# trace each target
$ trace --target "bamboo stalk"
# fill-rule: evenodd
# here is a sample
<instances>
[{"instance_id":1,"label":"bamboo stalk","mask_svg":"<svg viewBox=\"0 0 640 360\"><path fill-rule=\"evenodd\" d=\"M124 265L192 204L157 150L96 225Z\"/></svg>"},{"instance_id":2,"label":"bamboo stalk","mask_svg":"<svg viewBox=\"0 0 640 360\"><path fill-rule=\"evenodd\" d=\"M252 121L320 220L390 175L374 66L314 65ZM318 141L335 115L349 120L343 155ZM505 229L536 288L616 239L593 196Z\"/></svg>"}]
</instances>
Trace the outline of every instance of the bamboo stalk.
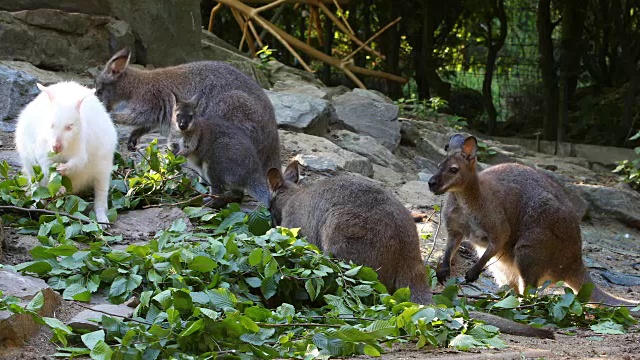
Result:
<instances>
[{"instance_id":1,"label":"bamboo stalk","mask_svg":"<svg viewBox=\"0 0 640 360\"><path fill-rule=\"evenodd\" d=\"M259 25L265 29L275 37L300 61L299 55L293 50L292 46L301 50L313 57L317 59L344 71L345 68L353 73L359 73L364 75L373 76L402 83L408 82L405 78L385 72L358 67L351 62L343 62L314 48L309 46L302 41L289 34L285 31L270 23L259 15L253 20ZM237 0L216 0L243 13L250 13L252 8L247 5L242 3ZM301 62L307 71L311 71L305 63ZM346 71L345 74L349 76Z\"/></svg>"},{"instance_id":2,"label":"bamboo stalk","mask_svg":"<svg viewBox=\"0 0 640 360\"><path fill-rule=\"evenodd\" d=\"M341 21L321 2L317 2L317 6L337 25L339 29L343 32L354 42L359 45L363 45L363 42L359 39L353 34L349 32L349 31ZM375 55L384 59L386 58L384 55L376 51L365 45L364 48L366 51L370 52Z\"/></svg>"},{"instance_id":3,"label":"bamboo stalk","mask_svg":"<svg viewBox=\"0 0 640 360\"><path fill-rule=\"evenodd\" d=\"M359 47L350 54L346 56L342 61L346 61L350 59L360 51L364 48L364 46L372 41L392 26L399 22L401 19L401 17L399 17L384 27L371 37L367 40Z\"/></svg>"},{"instance_id":4,"label":"bamboo stalk","mask_svg":"<svg viewBox=\"0 0 640 360\"><path fill-rule=\"evenodd\" d=\"M259 13L270 9L275 7L288 1L289 0L277 0L273 2L258 8L254 11L252 16Z\"/></svg>"},{"instance_id":5,"label":"bamboo stalk","mask_svg":"<svg viewBox=\"0 0 640 360\"><path fill-rule=\"evenodd\" d=\"M314 7L313 18L314 23L317 35L317 36L320 46L324 46L323 31L322 25L320 19L320 13L317 8Z\"/></svg>"},{"instance_id":6,"label":"bamboo stalk","mask_svg":"<svg viewBox=\"0 0 640 360\"><path fill-rule=\"evenodd\" d=\"M340 13L341 14L340 17L351 34L355 34L355 33L351 27L347 20L344 16L344 12L339 3L337 0L333 0L333 2Z\"/></svg>"},{"instance_id":7,"label":"bamboo stalk","mask_svg":"<svg viewBox=\"0 0 640 360\"><path fill-rule=\"evenodd\" d=\"M208 27L208 31L211 32L212 32L214 21L215 16L217 12L221 9L223 4L222 3L218 3L217 5L213 7L210 13L210 17Z\"/></svg>"}]
</instances>

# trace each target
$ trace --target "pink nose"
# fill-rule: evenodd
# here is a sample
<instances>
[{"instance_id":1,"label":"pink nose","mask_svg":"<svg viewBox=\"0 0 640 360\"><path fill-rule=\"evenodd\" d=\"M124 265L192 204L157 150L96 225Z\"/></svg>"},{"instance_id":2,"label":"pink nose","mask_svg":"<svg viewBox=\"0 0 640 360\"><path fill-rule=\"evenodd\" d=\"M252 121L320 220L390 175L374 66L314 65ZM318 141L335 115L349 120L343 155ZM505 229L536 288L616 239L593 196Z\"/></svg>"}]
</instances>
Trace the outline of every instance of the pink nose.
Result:
<instances>
[{"instance_id":1,"label":"pink nose","mask_svg":"<svg viewBox=\"0 0 640 360\"><path fill-rule=\"evenodd\" d=\"M59 142L55 142L52 147L52 149L54 153L58 153L62 151L62 144Z\"/></svg>"}]
</instances>

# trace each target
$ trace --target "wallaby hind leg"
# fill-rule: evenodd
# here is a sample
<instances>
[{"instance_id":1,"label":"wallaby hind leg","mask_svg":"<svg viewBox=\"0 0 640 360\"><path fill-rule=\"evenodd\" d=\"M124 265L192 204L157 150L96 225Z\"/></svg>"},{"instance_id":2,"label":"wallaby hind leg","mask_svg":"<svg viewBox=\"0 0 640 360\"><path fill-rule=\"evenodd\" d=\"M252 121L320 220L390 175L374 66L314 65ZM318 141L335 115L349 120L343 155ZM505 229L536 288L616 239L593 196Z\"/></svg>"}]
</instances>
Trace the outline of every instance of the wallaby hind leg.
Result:
<instances>
[{"instance_id":1,"label":"wallaby hind leg","mask_svg":"<svg viewBox=\"0 0 640 360\"><path fill-rule=\"evenodd\" d=\"M445 252L442 259L442 262L440 263L436 273L437 277L439 283L443 284L450 275L451 260L459 248L462 242L463 238L463 234L452 229L447 229L448 236L446 246Z\"/></svg>"},{"instance_id":2,"label":"wallaby hind leg","mask_svg":"<svg viewBox=\"0 0 640 360\"><path fill-rule=\"evenodd\" d=\"M131 133L128 140L127 145L127 149L130 151L135 151L138 144L140 138L145 134L151 131L153 127L150 125L141 125L143 126L136 127Z\"/></svg>"}]
</instances>

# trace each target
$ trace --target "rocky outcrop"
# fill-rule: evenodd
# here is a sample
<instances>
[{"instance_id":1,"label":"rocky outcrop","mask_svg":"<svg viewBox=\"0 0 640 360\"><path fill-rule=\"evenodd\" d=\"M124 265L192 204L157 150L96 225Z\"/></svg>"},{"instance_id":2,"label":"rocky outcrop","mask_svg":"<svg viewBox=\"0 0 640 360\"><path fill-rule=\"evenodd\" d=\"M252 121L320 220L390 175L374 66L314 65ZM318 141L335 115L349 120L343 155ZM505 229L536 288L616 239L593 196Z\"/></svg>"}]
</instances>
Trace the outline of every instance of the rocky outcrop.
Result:
<instances>
[{"instance_id":1,"label":"rocky outcrop","mask_svg":"<svg viewBox=\"0 0 640 360\"><path fill-rule=\"evenodd\" d=\"M335 113L328 101L307 95L284 92L280 92L266 91L274 107L278 126L283 129L319 136L323 136L327 131L330 122L334 121L335 117Z\"/></svg>"},{"instance_id":2,"label":"rocky outcrop","mask_svg":"<svg viewBox=\"0 0 640 360\"><path fill-rule=\"evenodd\" d=\"M38 9L13 12L0 12L0 60L18 60L27 61L36 66L47 69L83 71L88 67L103 64L113 52L126 46L133 46L134 38L130 28L125 22L109 17L66 12L52 9Z\"/></svg>"},{"instance_id":3,"label":"rocky outcrop","mask_svg":"<svg viewBox=\"0 0 640 360\"><path fill-rule=\"evenodd\" d=\"M385 167L390 168L398 172L403 172L405 167L391 151L382 145L372 137L365 135L356 134L346 130L335 130L337 131L332 131L330 137L332 141L342 148L361 155L367 158L373 163Z\"/></svg>"},{"instance_id":4,"label":"rocky outcrop","mask_svg":"<svg viewBox=\"0 0 640 360\"><path fill-rule=\"evenodd\" d=\"M43 280L18 274L10 271L0 269L0 290L4 296L12 296L20 299L20 305L25 307L38 292L42 292L44 297L44 304L38 312L41 316L52 316L55 310L60 306L61 300L61 296L56 292ZM30 315L26 314L16 314L6 311L0 311L0 349L4 349L12 346L20 346L40 329L40 325L36 323Z\"/></svg>"},{"instance_id":5,"label":"rocky outcrop","mask_svg":"<svg viewBox=\"0 0 640 360\"><path fill-rule=\"evenodd\" d=\"M358 91L353 91L334 98L332 104L336 112L338 126L353 132L370 136L378 141L384 146L391 151L395 151L400 142L400 123L398 120L398 106L388 103L385 99L372 92Z\"/></svg>"},{"instance_id":6,"label":"rocky outcrop","mask_svg":"<svg viewBox=\"0 0 640 360\"><path fill-rule=\"evenodd\" d=\"M373 167L371 163L367 158L352 152L343 149L324 138L300 133L295 133L281 130L279 133L281 144L286 151L295 155L297 160L304 166L316 171L323 172L334 172L340 170L356 173L369 177L373 176Z\"/></svg>"},{"instance_id":7,"label":"rocky outcrop","mask_svg":"<svg viewBox=\"0 0 640 360\"><path fill-rule=\"evenodd\" d=\"M67 46L82 45L89 51L90 46L104 46L110 49L107 56L101 56L101 63L105 62L112 53L125 46L131 46L135 43L134 60L142 64L151 64L155 66L162 66L173 65L202 58L200 38L201 27L200 0L168 0L159 2L154 0L67 0L63 1L51 0L18 0L0 2L0 10L9 11L55 9L63 12L85 14L94 17L108 17L121 20L120 24L125 23L131 25L126 38L135 37L135 41L127 41L124 45L120 42L105 42L98 38L93 37L93 45L89 42L70 41ZM121 33L126 28L122 25L113 26L112 32ZM63 46L53 49L58 51L66 49ZM28 60L39 65L29 58L14 58ZM43 50L30 44L31 48ZM53 51L50 55L57 53Z\"/></svg>"},{"instance_id":8,"label":"rocky outcrop","mask_svg":"<svg viewBox=\"0 0 640 360\"><path fill-rule=\"evenodd\" d=\"M24 106L34 98L39 92L36 86L36 79L32 76L22 71L15 70L0 64L0 121L0 129L4 131L13 131L15 127L13 123L5 122L8 120L16 118Z\"/></svg>"},{"instance_id":9,"label":"rocky outcrop","mask_svg":"<svg viewBox=\"0 0 640 360\"><path fill-rule=\"evenodd\" d=\"M635 191L621 188L596 185L578 184L573 184L570 186L579 191L582 196L589 204L589 214L602 217L610 217L614 218L628 226L640 229L640 194Z\"/></svg>"}]
</instances>

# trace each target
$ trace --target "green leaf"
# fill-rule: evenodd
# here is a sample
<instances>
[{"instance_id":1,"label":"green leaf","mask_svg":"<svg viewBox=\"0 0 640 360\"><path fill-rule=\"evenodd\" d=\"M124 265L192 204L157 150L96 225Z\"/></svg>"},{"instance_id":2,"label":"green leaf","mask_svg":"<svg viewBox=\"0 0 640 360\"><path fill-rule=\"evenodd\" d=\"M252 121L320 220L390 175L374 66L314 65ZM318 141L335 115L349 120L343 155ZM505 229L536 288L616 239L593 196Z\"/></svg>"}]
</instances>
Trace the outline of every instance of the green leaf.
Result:
<instances>
[{"instance_id":1,"label":"green leaf","mask_svg":"<svg viewBox=\"0 0 640 360\"><path fill-rule=\"evenodd\" d=\"M583 285L576 296L579 301L583 303L589 302L592 293L595 287L595 283L589 282Z\"/></svg>"},{"instance_id":2,"label":"green leaf","mask_svg":"<svg viewBox=\"0 0 640 360\"><path fill-rule=\"evenodd\" d=\"M247 215L243 212L235 212L225 218L215 231L215 234L218 234L226 232L229 228L237 224L238 223L243 223L246 216Z\"/></svg>"},{"instance_id":3,"label":"green leaf","mask_svg":"<svg viewBox=\"0 0 640 360\"><path fill-rule=\"evenodd\" d=\"M200 319L193 322L184 329L178 336L179 337L185 337L190 335L204 328L204 319Z\"/></svg>"},{"instance_id":4,"label":"green leaf","mask_svg":"<svg viewBox=\"0 0 640 360\"><path fill-rule=\"evenodd\" d=\"M44 304L44 296L42 292L43 291L39 291L33 298L26 307L26 310L33 311L37 311L41 309Z\"/></svg>"},{"instance_id":5,"label":"green leaf","mask_svg":"<svg viewBox=\"0 0 640 360\"><path fill-rule=\"evenodd\" d=\"M520 304L519 298L518 300L517 296L511 295L506 298L496 303L495 303L493 307L498 308L509 309L513 309L517 308Z\"/></svg>"},{"instance_id":6,"label":"green leaf","mask_svg":"<svg viewBox=\"0 0 640 360\"><path fill-rule=\"evenodd\" d=\"M253 320L246 316L241 316L240 319L240 323L247 329L255 333L261 330L259 327Z\"/></svg>"},{"instance_id":7,"label":"green leaf","mask_svg":"<svg viewBox=\"0 0 640 360\"><path fill-rule=\"evenodd\" d=\"M205 256L197 256L193 258L193 261L189 265L189 269L197 271L203 273L210 272L218 267L217 263L209 257Z\"/></svg>"},{"instance_id":8,"label":"green leaf","mask_svg":"<svg viewBox=\"0 0 640 360\"><path fill-rule=\"evenodd\" d=\"M380 352L374 346L370 345L365 345L364 349L363 350L364 354L367 355L371 356L378 357L380 356Z\"/></svg>"},{"instance_id":9,"label":"green leaf","mask_svg":"<svg viewBox=\"0 0 640 360\"><path fill-rule=\"evenodd\" d=\"M259 278L255 277L250 277L244 279L247 284L251 287L253 288L257 288L261 286L262 281Z\"/></svg>"},{"instance_id":10,"label":"green leaf","mask_svg":"<svg viewBox=\"0 0 640 360\"><path fill-rule=\"evenodd\" d=\"M590 327L595 333L604 334L625 334L624 326L621 324L617 324L609 320L607 320L591 326Z\"/></svg>"},{"instance_id":11,"label":"green leaf","mask_svg":"<svg viewBox=\"0 0 640 360\"><path fill-rule=\"evenodd\" d=\"M315 287L315 283L311 280L313 279L310 279L305 282L305 288L308 294L311 301L314 301L317 297L318 294L317 293Z\"/></svg>"},{"instance_id":12,"label":"green leaf","mask_svg":"<svg viewBox=\"0 0 640 360\"><path fill-rule=\"evenodd\" d=\"M91 349L92 351L99 341L104 341L105 339L105 334L104 330L98 330L93 332L87 333L81 336L81 339L85 346L90 349Z\"/></svg>"},{"instance_id":13,"label":"green leaf","mask_svg":"<svg viewBox=\"0 0 640 360\"><path fill-rule=\"evenodd\" d=\"M211 300L215 307L224 310L235 310L235 306L237 301L236 296L227 289L219 288L220 289L215 289L210 292L211 296Z\"/></svg>"},{"instance_id":14,"label":"green leaf","mask_svg":"<svg viewBox=\"0 0 640 360\"><path fill-rule=\"evenodd\" d=\"M100 340L93 348L90 353L90 357L95 360L110 360L112 356L113 352L109 346L102 340Z\"/></svg>"},{"instance_id":15,"label":"green leaf","mask_svg":"<svg viewBox=\"0 0 640 360\"><path fill-rule=\"evenodd\" d=\"M40 275L46 274L52 270L51 266L48 262L44 261L33 261L24 263L15 265L15 270L28 273L34 273Z\"/></svg>"},{"instance_id":16,"label":"green leaf","mask_svg":"<svg viewBox=\"0 0 640 360\"><path fill-rule=\"evenodd\" d=\"M78 283L74 283L69 286L64 290L63 295L64 300L75 300L83 302L89 302L91 299L91 294L87 288Z\"/></svg>"},{"instance_id":17,"label":"green leaf","mask_svg":"<svg viewBox=\"0 0 640 360\"><path fill-rule=\"evenodd\" d=\"M248 260L250 265L252 266L256 266L261 263L263 254L263 252L262 248L258 247L257 247L253 250L252 250L249 256Z\"/></svg>"},{"instance_id":18,"label":"green leaf","mask_svg":"<svg viewBox=\"0 0 640 360\"><path fill-rule=\"evenodd\" d=\"M479 347L483 347L483 344L477 340L472 336L464 334L459 334L450 341L449 346L454 347L459 350L466 351L470 350L470 349Z\"/></svg>"}]
</instances>

